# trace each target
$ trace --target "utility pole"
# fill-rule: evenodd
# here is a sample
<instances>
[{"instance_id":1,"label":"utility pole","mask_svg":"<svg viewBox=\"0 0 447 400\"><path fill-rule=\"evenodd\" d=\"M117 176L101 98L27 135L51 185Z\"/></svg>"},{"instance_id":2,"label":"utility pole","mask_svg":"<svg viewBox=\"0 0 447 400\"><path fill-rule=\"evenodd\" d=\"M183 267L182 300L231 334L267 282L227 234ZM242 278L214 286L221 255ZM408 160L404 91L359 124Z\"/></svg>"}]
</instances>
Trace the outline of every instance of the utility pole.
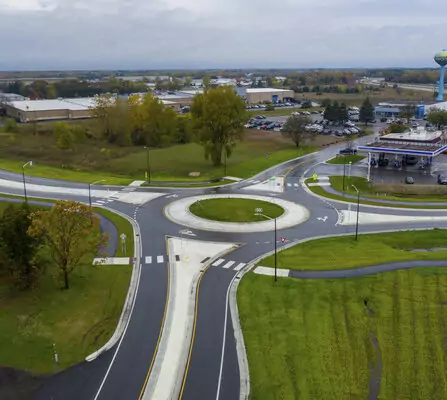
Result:
<instances>
[{"instance_id":1,"label":"utility pole","mask_svg":"<svg viewBox=\"0 0 447 400\"><path fill-rule=\"evenodd\" d=\"M352 186L355 190L357 193L357 212L356 225L356 229L355 240L358 241L358 237L359 219L359 213L360 197L360 193L358 189L357 189L355 185L352 185Z\"/></svg>"},{"instance_id":2,"label":"utility pole","mask_svg":"<svg viewBox=\"0 0 447 400\"><path fill-rule=\"evenodd\" d=\"M151 176L150 159L150 151L149 146L145 146L144 148L146 149L146 159L147 163L146 178L149 184L150 184L151 180Z\"/></svg>"}]
</instances>

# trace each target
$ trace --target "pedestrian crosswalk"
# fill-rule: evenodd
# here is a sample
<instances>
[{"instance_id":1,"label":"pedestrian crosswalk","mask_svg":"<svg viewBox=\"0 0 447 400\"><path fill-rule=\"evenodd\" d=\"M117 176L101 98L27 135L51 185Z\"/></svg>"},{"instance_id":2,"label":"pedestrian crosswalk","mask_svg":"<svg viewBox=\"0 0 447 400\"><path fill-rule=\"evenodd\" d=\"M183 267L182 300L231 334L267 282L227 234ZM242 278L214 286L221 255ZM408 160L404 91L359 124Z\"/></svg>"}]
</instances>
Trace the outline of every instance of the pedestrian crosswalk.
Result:
<instances>
[{"instance_id":1,"label":"pedestrian crosswalk","mask_svg":"<svg viewBox=\"0 0 447 400\"><path fill-rule=\"evenodd\" d=\"M262 181L258 180L255 180L251 179L253 180L248 180L247 183L256 184L260 183Z\"/></svg>"},{"instance_id":2,"label":"pedestrian crosswalk","mask_svg":"<svg viewBox=\"0 0 447 400\"><path fill-rule=\"evenodd\" d=\"M164 263L165 259L165 256L163 255L158 255L154 257L152 256L145 256L145 264L159 264Z\"/></svg>"},{"instance_id":3,"label":"pedestrian crosswalk","mask_svg":"<svg viewBox=\"0 0 447 400\"><path fill-rule=\"evenodd\" d=\"M228 260L220 258L211 264L214 267L220 267L226 269L231 269L235 271L239 271L247 264L245 263L239 262L231 260Z\"/></svg>"}]
</instances>

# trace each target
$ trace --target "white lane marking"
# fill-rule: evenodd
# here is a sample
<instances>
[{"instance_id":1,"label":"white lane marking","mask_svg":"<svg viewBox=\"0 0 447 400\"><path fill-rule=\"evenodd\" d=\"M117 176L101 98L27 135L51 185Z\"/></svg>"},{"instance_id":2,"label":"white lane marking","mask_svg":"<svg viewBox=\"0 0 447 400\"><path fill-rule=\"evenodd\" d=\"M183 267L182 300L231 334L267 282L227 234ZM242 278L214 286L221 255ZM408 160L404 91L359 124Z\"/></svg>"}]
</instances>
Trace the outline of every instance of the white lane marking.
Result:
<instances>
[{"instance_id":1,"label":"white lane marking","mask_svg":"<svg viewBox=\"0 0 447 400\"><path fill-rule=\"evenodd\" d=\"M222 348L221 359L219 375L217 392L216 396L216 400L219 400L220 391L223 371L224 358L225 354L225 348L226 336L227 326L228 304L228 300L230 289L234 281L239 274L235 274L230 283L227 290L226 297L225 311L224 326L223 335Z\"/></svg>"},{"instance_id":2,"label":"white lane marking","mask_svg":"<svg viewBox=\"0 0 447 400\"><path fill-rule=\"evenodd\" d=\"M298 187L300 185L298 183L294 183L294 187Z\"/></svg>"},{"instance_id":3,"label":"white lane marking","mask_svg":"<svg viewBox=\"0 0 447 400\"><path fill-rule=\"evenodd\" d=\"M291 183L287 183L287 186L290 187L293 185Z\"/></svg>"},{"instance_id":4,"label":"white lane marking","mask_svg":"<svg viewBox=\"0 0 447 400\"><path fill-rule=\"evenodd\" d=\"M150 256L146 256L145 259L145 263L147 264L151 264L152 262L152 257Z\"/></svg>"},{"instance_id":5,"label":"white lane marking","mask_svg":"<svg viewBox=\"0 0 447 400\"><path fill-rule=\"evenodd\" d=\"M106 202L103 200L98 200L94 203L103 204Z\"/></svg>"},{"instance_id":6,"label":"white lane marking","mask_svg":"<svg viewBox=\"0 0 447 400\"><path fill-rule=\"evenodd\" d=\"M222 259L220 259L218 260L211 265L213 266L218 266L224 262L226 260Z\"/></svg>"},{"instance_id":7,"label":"white lane marking","mask_svg":"<svg viewBox=\"0 0 447 400\"><path fill-rule=\"evenodd\" d=\"M255 180L254 179L253 184L257 184L261 182L262 181L257 180Z\"/></svg>"},{"instance_id":8,"label":"white lane marking","mask_svg":"<svg viewBox=\"0 0 447 400\"><path fill-rule=\"evenodd\" d=\"M163 263L164 257L162 255L158 255L160 256L157 256L157 263Z\"/></svg>"},{"instance_id":9,"label":"white lane marking","mask_svg":"<svg viewBox=\"0 0 447 400\"><path fill-rule=\"evenodd\" d=\"M236 271L240 271L246 264L244 263L240 263L232 270Z\"/></svg>"},{"instance_id":10,"label":"white lane marking","mask_svg":"<svg viewBox=\"0 0 447 400\"><path fill-rule=\"evenodd\" d=\"M227 262L224 266L223 264L222 268L226 268L227 269L231 267L231 266L235 264L235 261L231 261Z\"/></svg>"}]
</instances>

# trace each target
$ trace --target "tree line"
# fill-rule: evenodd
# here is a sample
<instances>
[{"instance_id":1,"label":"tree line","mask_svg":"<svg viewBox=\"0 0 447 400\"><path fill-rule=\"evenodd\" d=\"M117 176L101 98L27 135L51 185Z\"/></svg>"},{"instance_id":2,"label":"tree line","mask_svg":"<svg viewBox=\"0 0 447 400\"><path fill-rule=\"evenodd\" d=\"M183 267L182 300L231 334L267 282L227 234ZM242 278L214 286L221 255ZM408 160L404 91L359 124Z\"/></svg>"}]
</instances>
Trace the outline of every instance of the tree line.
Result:
<instances>
[{"instance_id":1,"label":"tree line","mask_svg":"<svg viewBox=\"0 0 447 400\"><path fill-rule=\"evenodd\" d=\"M29 290L38 286L40 277L45 270L52 269L58 285L61 284L64 289L70 289L69 278L71 274L80 263L83 257L94 252L99 252L107 246L108 236L100 232L99 223L99 218L93 214L91 208L83 204L70 201L58 201L51 209L32 209L25 202L21 205L10 204L4 211L0 218L0 275L12 285L20 290Z\"/></svg>"}]
</instances>

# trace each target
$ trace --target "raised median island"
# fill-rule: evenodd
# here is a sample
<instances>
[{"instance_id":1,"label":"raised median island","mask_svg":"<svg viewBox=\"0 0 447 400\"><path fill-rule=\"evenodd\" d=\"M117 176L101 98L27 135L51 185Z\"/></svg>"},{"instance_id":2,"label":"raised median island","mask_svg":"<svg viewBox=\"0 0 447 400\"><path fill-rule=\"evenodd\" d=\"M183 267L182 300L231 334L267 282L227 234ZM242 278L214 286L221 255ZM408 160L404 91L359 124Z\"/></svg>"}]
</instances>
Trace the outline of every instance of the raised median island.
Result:
<instances>
[{"instance_id":1,"label":"raised median island","mask_svg":"<svg viewBox=\"0 0 447 400\"><path fill-rule=\"evenodd\" d=\"M238 222L243 223L264 221L268 218L275 218L279 217L284 213L284 209L278 205L270 202L252 199L236 198L216 198L197 201L189 207L189 211L198 217L210 220L224 222Z\"/></svg>"}]
</instances>

